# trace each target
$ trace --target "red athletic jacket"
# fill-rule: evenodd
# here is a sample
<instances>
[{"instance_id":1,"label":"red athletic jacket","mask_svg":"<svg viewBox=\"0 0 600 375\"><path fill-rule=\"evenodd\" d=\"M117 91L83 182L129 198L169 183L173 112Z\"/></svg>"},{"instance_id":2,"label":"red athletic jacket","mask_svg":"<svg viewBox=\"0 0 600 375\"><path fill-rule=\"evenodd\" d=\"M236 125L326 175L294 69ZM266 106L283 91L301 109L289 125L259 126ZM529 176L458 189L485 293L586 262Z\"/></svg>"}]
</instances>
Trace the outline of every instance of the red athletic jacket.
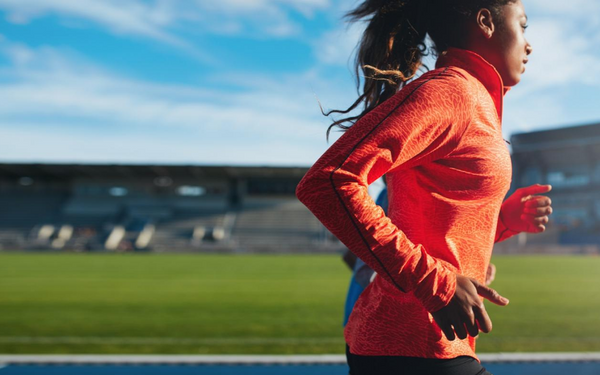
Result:
<instances>
[{"instance_id":1,"label":"red athletic jacket","mask_svg":"<svg viewBox=\"0 0 600 375\"><path fill-rule=\"evenodd\" d=\"M501 132L502 99L506 90L495 68L478 55L467 50L451 49L438 58L436 69L423 75L369 113L349 129L310 169L297 188L297 196L334 235L378 273L376 280L365 290L356 304L345 331L346 340L352 353L360 355L386 355L431 358L452 358L464 355L475 357L475 339L448 341L429 314L447 305L455 292L457 273L483 282L497 234L504 233L502 239L515 233L505 231L498 219L500 208L511 182L511 158ZM388 218L368 195L367 186L383 175L387 176L389 199Z\"/></svg>"}]
</instances>

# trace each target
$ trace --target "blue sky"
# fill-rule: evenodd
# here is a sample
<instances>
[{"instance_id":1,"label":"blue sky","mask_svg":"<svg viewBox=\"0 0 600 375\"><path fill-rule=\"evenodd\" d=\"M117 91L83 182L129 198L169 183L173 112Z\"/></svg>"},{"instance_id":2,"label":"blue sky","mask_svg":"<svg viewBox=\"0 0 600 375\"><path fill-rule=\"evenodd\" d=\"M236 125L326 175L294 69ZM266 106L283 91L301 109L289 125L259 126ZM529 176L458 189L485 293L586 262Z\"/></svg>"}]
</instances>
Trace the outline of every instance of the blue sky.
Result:
<instances>
[{"instance_id":1,"label":"blue sky","mask_svg":"<svg viewBox=\"0 0 600 375\"><path fill-rule=\"evenodd\" d=\"M350 57L361 31L361 25L350 27L341 22L341 15L357 3L353 1L319 0L0 0L0 162L42 162L279 165L311 165L328 146L324 136L329 120L320 114L317 97L325 108L343 108L356 97ZM568 6L558 0L524 0L530 26L526 33L534 48L523 82L506 96L503 130L505 138L516 132L600 122L600 3L596 0L570 0Z\"/></svg>"}]
</instances>

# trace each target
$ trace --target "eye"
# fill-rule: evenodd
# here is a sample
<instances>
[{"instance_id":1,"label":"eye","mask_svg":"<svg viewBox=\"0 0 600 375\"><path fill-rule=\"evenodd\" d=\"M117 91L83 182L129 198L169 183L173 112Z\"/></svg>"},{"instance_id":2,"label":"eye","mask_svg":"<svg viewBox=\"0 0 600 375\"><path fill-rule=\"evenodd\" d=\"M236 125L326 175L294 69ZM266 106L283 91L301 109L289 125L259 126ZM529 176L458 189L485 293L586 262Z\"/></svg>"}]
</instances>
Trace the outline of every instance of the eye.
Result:
<instances>
[{"instance_id":1,"label":"eye","mask_svg":"<svg viewBox=\"0 0 600 375\"><path fill-rule=\"evenodd\" d=\"M521 26L524 32L525 32L525 30L530 26L526 24Z\"/></svg>"}]
</instances>

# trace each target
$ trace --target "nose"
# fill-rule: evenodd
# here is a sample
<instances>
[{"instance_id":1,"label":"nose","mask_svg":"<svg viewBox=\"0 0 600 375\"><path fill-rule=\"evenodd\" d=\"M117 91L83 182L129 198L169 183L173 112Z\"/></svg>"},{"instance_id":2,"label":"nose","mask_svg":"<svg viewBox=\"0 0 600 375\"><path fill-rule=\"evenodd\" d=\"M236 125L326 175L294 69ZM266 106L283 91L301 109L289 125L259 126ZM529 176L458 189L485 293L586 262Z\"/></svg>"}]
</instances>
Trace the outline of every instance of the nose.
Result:
<instances>
[{"instance_id":1,"label":"nose","mask_svg":"<svg viewBox=\"0 0 600 375\"><path fill-rule=\"evenodd\" d=\"M528 43L526 47L526 54L529 55L531 54L533 50L532 46Z\"/></svg>"}]
</instances>

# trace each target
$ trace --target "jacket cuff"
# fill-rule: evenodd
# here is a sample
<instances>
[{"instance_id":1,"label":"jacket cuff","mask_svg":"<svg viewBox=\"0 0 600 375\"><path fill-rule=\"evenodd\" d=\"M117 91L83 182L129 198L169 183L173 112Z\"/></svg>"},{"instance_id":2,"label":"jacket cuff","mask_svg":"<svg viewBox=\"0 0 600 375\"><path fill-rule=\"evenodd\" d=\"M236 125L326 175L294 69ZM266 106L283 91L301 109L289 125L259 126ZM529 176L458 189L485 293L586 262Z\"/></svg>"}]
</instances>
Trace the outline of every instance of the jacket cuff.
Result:
<instances>
[{"instance_id":1,"label":"jacket cuff","mask_svg":"<svg viewBox=\"0 0 600 375\"><path fill-rule=\"evenodd\" d=\"M503 220L502 219L502 215L500 214L498 218L498 220L495 239L494 243L500 242L520 233L521 232L511 230L505 225Z\"/></svg>"},{"instance_id":2,"label":"jacket cuff","mask_svg":"<svg viewBox=\"0 0 600 375\"><path fill-rule=\"evenodd\" d=\"M436 271L431 273L415 291L416 296L424 306L428 312L436 312L449 304L455 293L456 289L456 273L441 265Z\"/></svg>"}]
</instances>

